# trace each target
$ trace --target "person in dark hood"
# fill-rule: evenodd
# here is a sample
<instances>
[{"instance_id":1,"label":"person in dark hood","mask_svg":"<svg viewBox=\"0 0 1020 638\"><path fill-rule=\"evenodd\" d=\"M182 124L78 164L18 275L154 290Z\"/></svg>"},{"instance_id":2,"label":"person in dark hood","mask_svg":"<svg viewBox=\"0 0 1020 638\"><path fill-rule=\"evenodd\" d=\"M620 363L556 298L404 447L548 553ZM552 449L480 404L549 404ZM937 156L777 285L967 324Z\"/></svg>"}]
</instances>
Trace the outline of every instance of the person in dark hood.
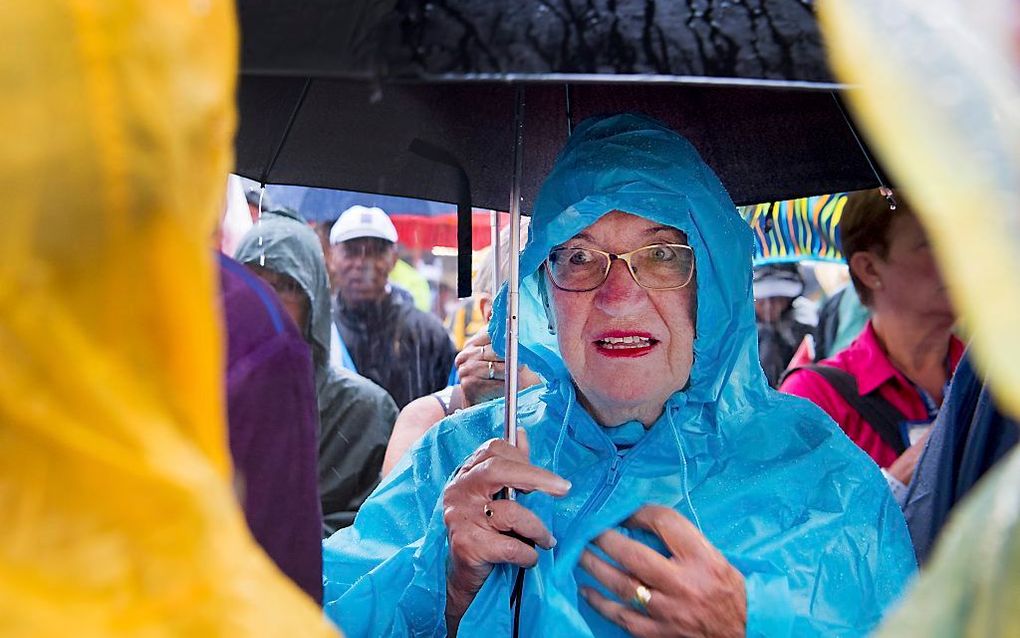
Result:
<instances>
[{"instance_id":1,"label":"person in dark hood","mask_svg":"<svg viewBox=\"0 0 1020 638\"><path fill-rule=\"evenodd\" d=\"M301 330L312 350L320 423L318 473L320 498L324 517L324 534L331 534L338 528L350 525L358 508L378 483L385 448L397 414L396 406L384 390L368 380L348 371L329 366L331 320L329 287L323 252L314 231L293 212L286 210L263 212L261 221L248 232L239 246L236 257L273 287L285 308Z\"/></svg>"},{"instance_id":2,"label":"person in dark hood","mask_svg":"<svg viewBox=\"0 0 1020 638\"><path fill-rule=\"evenodd\" d=\"M335 320L340 338L349 353L358 372L386 389L400 409L413 400L445 388L456 353L452 342L437 317L416 308L411 298L388 284L388 276L395 266L397 234L395 227L382 209L353 206L342 213L329 234L337 290Z\"/></svg>"},{"instance_id":3,"label":"person in dark hood","mask_svg":"<svg viewBox=\"0 0 1020 638\"><path fill-rule=\"evenodd\" d=\"M777 387L779 381L805 336L812 332L813 327L806 319L795 302L807 300L800 298L806 285L795 264L774 264L756 268L753 277L753 290L760 362L771 387Z\"/></svg>"}]
</instances>

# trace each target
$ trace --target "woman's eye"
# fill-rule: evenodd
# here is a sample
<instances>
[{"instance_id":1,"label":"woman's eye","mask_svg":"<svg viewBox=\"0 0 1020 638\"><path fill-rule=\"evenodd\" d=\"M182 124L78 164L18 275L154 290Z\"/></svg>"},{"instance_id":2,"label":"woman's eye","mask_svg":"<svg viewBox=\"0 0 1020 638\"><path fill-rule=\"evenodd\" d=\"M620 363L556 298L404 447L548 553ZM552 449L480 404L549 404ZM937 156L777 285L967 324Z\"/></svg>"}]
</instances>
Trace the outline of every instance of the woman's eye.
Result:
<instances>
[{"instance_id":1,"label":"woman's eye","mask_svg":"<svg viewBox=\"0 0 1020 638\"><path fill-rule=\"evenodd\" d=\"M569 263L573 265L584 265L593 261L593 256L589 251L583 250L575 250L570 254Z\"/></svg>"},{"instance_id":2,"label":"woman's eye","mask_svg":"<svg viewBox=\"0 0 1020 638\"><path fill-rule=\"evenodd\" d=\"M673 260L676 256L674 250L666 246L654 246L650 251L650 256L655 261L661 262Z\"/></svg>"}]
</instances>

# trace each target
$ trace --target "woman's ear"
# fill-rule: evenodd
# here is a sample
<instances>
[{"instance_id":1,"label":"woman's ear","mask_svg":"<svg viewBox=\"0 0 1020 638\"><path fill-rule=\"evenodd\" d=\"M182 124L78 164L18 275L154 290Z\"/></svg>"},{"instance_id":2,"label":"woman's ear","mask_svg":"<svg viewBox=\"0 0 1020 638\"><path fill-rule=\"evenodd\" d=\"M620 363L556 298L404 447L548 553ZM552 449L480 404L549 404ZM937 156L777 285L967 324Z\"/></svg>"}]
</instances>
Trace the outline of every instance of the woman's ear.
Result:
<instances>
[{"instance_id":1,"label":"woman's ear","mask_svg":"<svg viewBox=\"0 0 1020 638\"><path fill-rule=\"evenodd\" d=\"M859 282L860 282L870 290L878 290L882 288L881 276L879 270L879 264L880 260L876 254L870 251L855 252L848 262L849 269Z\"/></svg>"},{"instance_id":2,"label":"woman's ear","mask_svg":"<svg viewBox=\"0 0 1020 638\"><path fill-rule=\"evenodd\" d=\"M478 301L479 309L486 324L488 324L491 320L493 307L491 295L484 293L480 293L478 296Z\"/></svg>"}]
</instances>

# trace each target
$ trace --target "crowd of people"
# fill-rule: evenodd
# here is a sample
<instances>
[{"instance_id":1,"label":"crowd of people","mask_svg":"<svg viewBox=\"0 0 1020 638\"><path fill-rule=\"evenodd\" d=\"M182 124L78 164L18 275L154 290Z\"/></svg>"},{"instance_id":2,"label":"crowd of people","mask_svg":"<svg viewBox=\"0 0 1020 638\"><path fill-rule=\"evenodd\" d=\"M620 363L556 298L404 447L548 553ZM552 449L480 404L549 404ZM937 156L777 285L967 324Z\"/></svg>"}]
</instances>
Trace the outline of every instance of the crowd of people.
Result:
<instances>
[{"instance_id":1,"label":"crowd of people","mask_svg":"<svg viewBox=\"0 0 1020 638\"><path fill-rule=\"evenodd\" d=\"M522 264L520 447L502 442L505 320L493 271L505 283L509 250L498 265L488 251L472 283L483 326L458 350L436 317L417 309L410 294L391 280L400 238L383 209L355 206L341 213L320 242L307 223L289 209L263 210L234 256L270 286L311 350L318 409L317 484L325 542L321 572L326 614L351 635L416 634L436 627L473 634L489 626L521 623L528 633L563 623L596 636L708 625L719 635L863 633L875 627L915 570L913 542L930 544L954 501L930 486L958 470L926 470L925 489L908 490L965 345L953 333L955 317L911 202L901 193L879 188L850 194L839 227L851 283L817 312L804 301L805 280L795 263L750 268L749 234L721 187L685 140L654 121L633 115L587 121L571 138L536 203ZM901 509L931 502L937 491L938 513L915 514L928 528L906 527ZM993 444L996 460L1016 441L997 429ZM941 434L941 448L959 445L960 435ZM521 495L516 502L494 497L510 487ZM931 451L925 466L956 455ZM516 591L521 621L505 603ZM684 587L682 575L696 575L697 588ZM619 154L608 163L606 139Z\"/></svg>"},{"instance_id":2,"label":"crowd of people","mask_svg":"<svg viewBox=\"0 0 1020 638\"><path fill-rule=\"evenodd\" d=\"M92 566L74 611L151 630L184 606L170 633L199 634L221 613L236 613L225 626L245 635L255 623L288 624L270 608L282 599L304 623L320 611L348 635L802 636L863 635L875 630L906 590L954 507L1017 443L1016 423L1000 412L956 333L956 316L910 195L884 187L850 194L839 227L852 287L832 299L818 320L802 313L803 280L795 265L752 268L752 235L717 176L688 141L656 120L635 113L588 118L575 128L538 193L521 255L486 256L473 284L483 327L458 349L438 318L416 307L413 293L393 282L400 239L385 210L349 207L321 237L297 212L258 203L233 255L216 254L223 339L222 385L190 386L178 379L201 378L178 353L192 342L119 353L123 343L148 344L174 320L197 327L203 316L183 299L131 287L123 261L148 269L145 283L179 295L164 256L197 243L177 225L138 220L125 202L163 196L159 188L104 190L95 214L112 216L87 247L94 258L63 265L71 304L50 306L55 349L98 360L93 379L26 364L27 372L89 397L115 379L136 390L86 405L116 425L108 439L78 424L62 402L30 401L24 423L43 413L70 435L58 462L28 468L45 489L73 494L59 503L83 523L17 539L5 554L35 543L64 549L95 534L102 542L80 561L61 567L74 576ZM510 259L519 259L517 446L504 439L508 287ZM218 419L212 399L193 414L186 402L208 387L223 387L230 456L208 469L195 450L217 450L216 429L175 427ZM224 87L216 107L195 117L188 152L196 163L217 158L202 148L210 122L222 122L229 93ZM229 516L236 501L254 539L296 588L278 587L258 555L236 550L249 539ZM95 521L83 499L114 475L134 499L104 505ZM151 240L154 251L118 261L108 248L127 227ZM30 576L4 593L40 590L62 572L24 560L15 569ZM181 398L157 384L132 386L126 372L163 366L175 374ZM139 524L137 536L110 531L167 503L167 530ZM90 445L101 451L57 491L46 476L73 467ZM0 627L30 627L46 614L41 604L14 621L0 614ZM86 299L108 301L84 322L71 321ZM114 592L113 612L94 610L95 591ZM57 436L42 430L20 449L35 452ZM55 274L40 267L17 280L24 287ZM31 334L27 314L14 316L6 330ZM197 251L171 266L202 273ZM23 498L12 510L25 517L45 509ZM97 184L131 183L112 168ZM216 346L213 333L195 330L195 343ZM218 488L218 472L231 473L233 491ZM27 340L5 339L40 361ZM127 601L121 582L145 593ZM859 300L857 323L842 304ZM153 560L121 560L129 550ZM143 604L149 595L172 606ZM172 209L155 199L152 211Z\"/></svg>"}]
</instances>

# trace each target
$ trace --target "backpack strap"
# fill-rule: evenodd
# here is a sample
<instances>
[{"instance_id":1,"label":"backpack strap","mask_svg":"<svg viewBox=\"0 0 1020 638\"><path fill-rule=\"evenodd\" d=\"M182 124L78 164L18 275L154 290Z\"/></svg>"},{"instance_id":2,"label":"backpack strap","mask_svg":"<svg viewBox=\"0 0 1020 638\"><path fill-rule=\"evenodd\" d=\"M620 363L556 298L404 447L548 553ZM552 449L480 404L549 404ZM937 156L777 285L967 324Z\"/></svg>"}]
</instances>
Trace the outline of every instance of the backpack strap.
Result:
<instances>
[{"instance_id":1,"label":"backpack strap","mask_svg":"<svg viewBox=\"0 0 1020 638\"><path fill-rule=\"evenodd\" d=\"M834 353L830 352L835 342L839 326L839 308L842 299L846 292L846 286L827 299L822 306L814 332L815 346L815 355L814 362L818 362Z\"/></svg>"},{"instance_id":2,"label":"backpack strap","mask_svg":"<svg viewBox=\"0 0 1020 638\"><path fill-rule=\"evenodd\" d=\"M809 370L821 376L851 407L857 411L882 440L893 448L898 455L903 453L907 447L901 434L900 423L906 420L906 415L876 392L860 395L855 377L843 370L832 366L817 364L810 364L785 371L784 379L797 370Z\"/></svg>"}]
</instances>

